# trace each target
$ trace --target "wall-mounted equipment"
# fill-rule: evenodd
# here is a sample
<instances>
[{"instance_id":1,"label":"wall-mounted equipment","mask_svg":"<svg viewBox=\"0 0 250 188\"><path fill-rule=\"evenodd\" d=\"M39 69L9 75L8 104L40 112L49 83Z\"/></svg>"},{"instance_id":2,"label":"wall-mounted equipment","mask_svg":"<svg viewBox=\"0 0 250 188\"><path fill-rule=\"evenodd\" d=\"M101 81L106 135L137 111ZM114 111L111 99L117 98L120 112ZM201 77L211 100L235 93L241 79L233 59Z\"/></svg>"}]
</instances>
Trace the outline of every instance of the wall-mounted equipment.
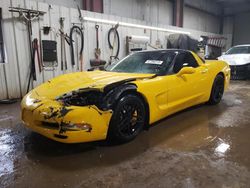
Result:
<instances>
[{"instance_id":1,"label":"wall-mounted equipment","mask_svg":"<svg viewBox=\"0 0 250 188\"><path fill-rule=\"evenodd\" d=\"M43 61L46 62L56 62L57 60L57 43L56 41L48 40L42 40L42 49Z\"/></svg>"},{"instance_id":2,"label":"wall-mounted equipment","mask_svg":"<svg viewBox=\"0 0 250 188\"><path fill-rule=\"evenodd\" d=\"M80 69L82 72L83 68L83 57L84 43L84 39L83 28L78 27L80 26L74 25L73 26L70 31L70 44L71 60L72 66L78 65L77 66L77 70L79 70L79 63L80 62ZM80 50L78 50L78 39L76 38L75 40L77 55L77 63L75 60L75 56L74 45L73 34L76 33L81 36L80 37L81 41ZM79 56L78 58L78 54L79 52ZM81 60L79 61L78 60Z\"/></svg>"},{"instance_id":3,"label":"wall-mounted equipment","mask_svg":"<svg viewBox=\"0 0 250 188\"><path fill-rule=\"evenodd\" d=\"M131 36L127 36L126 39L126 51L127 55L133 52L137 51L146 50L147 48L148 43L150 42L150 38L147 36L137 36L133 35Z\"/></svg>"},{"instance_id":4,"label":"wall-mounted equipment","mask_svg":"<svg viewBox=\"0 0 250 188\"><path fill-rule=\"evenodd\" d=\"M28 41L30 52L30 60L31 64L30 68L31 68L28 82L27 91L28 92L30 88L31 81L32 79L36 81L36 75L35 64L33 60L33 49L32 32L32 21L36 20L41 16L43 16L46 12L41 11L37 10L28 9L17 7L9 7L9 11L14 13L18 13L20 18L22 18L25 22L27 26L28 36Z\"/></svg>"},{"instance_id":5,"label":"wall-mounted equipment","mask_svg":"<svg viewBox=\"0 0 250 188\"><path fill-rule=\"evenodd\" d=\"M109 32L108 30L108 41L110 52L110 57L109 64L111 64L115 61L119 60L120 44L120 38L118 30L117 30L119 26L119 24L117 24L114 27L110 28ZM111 39L112 37L113 35L113 40ZM115 50L115 54L114 52Z\"/></svg>"},{"instance_id":6,"label":"wall-mounted equipment","mask_svg":"<svg viewBox=\"0 0 250 188\"><path fill-rule=\"evenodd\" d=\"M66 41L69 45L70 44L69 40L69 36L68 38L67 34L64 33L64 23L65 19L64 17L60 17L59 21L60 23L60 29L59 29L61 46L61 70L65 70L63 69L67 70L68 64L67 66L66 50Z\"/></svg>"},{"instance_id":7,"label":"wall-mounted equipment","mask_svg":"<svg viewBox=\"0 0 250 188\"><path fill-rule=\"evenodd\" d=\"M99 25L95 25L96 35L96 42L95 55L95 59L91 59L90 61L90 65L92 69L89 70L96 69L103 69L106 63L106 61L100 59L101 51L101 49L99 47Z\"/></svg>"},{"instance_id":8,"label":"wall-mounted equipment","mask_svg":"<svg viewBox=\"0 0 250 188\"><path fill-rule=\"evenodd\" d=\"M226 44L226 40L228 40L224 37L216 36L201 36L202 42L204 46L205 50L205 58L208 59L217 59L222 54L222 50L225 46Z\"/></svg>"},{"instance_id":9,"label":"wall-mounted equipment","mask_svg":"<svg viewBox=\"0 0 250 188\"><path fill-rule=\"evenodd\" d=\"M195 39L194 39L188 35L182 34L171 34L167 36L167 48L174 49L179 49L190 50L196 52L199 50L198 45L199 41Z\"/></svg>"},{"instance_id":10,"label":"wall-mounted equipment","mask_svg":"<svg viewBox=\"0 0 250 188\"><path fill-rule=\"evenodd\" d=\"M56 68L54 67L58 67L57 47L57 36L58 34L56 28L55 28L48 26L43 26L39 31L40 44L41 58L42 62L41 63L44 71L52 71ZM50 35L48 34L53 34L53 40L51 40L43 39L45 35Z\"/></svg>"}]
</instances>

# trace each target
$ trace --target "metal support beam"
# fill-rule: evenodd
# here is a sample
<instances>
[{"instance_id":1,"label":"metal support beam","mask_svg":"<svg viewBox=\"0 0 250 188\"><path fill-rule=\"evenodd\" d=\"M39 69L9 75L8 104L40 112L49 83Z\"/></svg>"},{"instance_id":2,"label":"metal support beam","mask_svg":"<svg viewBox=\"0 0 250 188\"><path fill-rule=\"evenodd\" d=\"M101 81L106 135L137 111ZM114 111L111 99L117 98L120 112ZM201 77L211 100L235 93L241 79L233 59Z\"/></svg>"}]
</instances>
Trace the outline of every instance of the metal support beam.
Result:
<instances>
[{"instance_id":1,"label":"metal support beam","mask_svg":"<svg viewBox=\"0 0 250 188\"><path fill-rule=\"evenodd\" d=\"M99 13L103 13L103 0L83 0L83 9L89 11L97 12Z\"/></svg>"},{"instance_id":2,"label":"metal support beam","mask_svg":"<svg viewBox=\"0 0 250 188\"><path fill-rule=\"evenodd\" d=\"M103 0L93 0L92 3L93 3L92 6L92 11L96 12L103 13Z\"/></svg>"},{"instance_id":3,"label":"metal support beam","mask_svg":"<svg viewBox=\"0 0 250 188\"><path fill-rule=\"evenodd\" d=\"M224 22L224 10L222 9L220 17L220 21L219 25L220 23L219 28L219 34L223 34Z\"/></svg>"},{"instance_id":4,"label":"metal support beam","mask_svg":"<svg viewBox=\"0 0 250 188\"><path fill-rule=\"evenodd\" d=\"M174 0L173 9L174 9L173 12L174 16L173 14L173 25L179 27L183 27L183 12L184 4L184 0Z\"/></svg>"},{"instance_id":5,"label":"metal support beam","mask_svg":"<svg viewBox=\"0 0 250 188\"><path fill-rule=\"evenodd\" d=\"M233 25L232 38L232 46L236 45L235 42L235 31L236 25L235 20L236 22L235 14L233 17Z\"/></svg>"},{"instance_id":6,"label":"metal support beam","mask_svg":"<svg viewBox=\"0 0 250 188\"><path fill-rule=\"evenodd\" d=\"M91 0L83 0L83 9L86 10L90 11L91 9Z\"/></svg>"}]
</instances>

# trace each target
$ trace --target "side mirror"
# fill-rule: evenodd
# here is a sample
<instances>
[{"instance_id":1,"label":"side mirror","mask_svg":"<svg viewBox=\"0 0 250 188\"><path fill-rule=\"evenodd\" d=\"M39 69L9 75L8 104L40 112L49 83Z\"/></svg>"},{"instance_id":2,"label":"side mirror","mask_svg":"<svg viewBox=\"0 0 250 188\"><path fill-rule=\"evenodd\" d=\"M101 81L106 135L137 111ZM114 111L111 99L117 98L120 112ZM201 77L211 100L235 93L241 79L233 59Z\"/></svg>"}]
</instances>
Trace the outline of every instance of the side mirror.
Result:
<instances>
[{"instance_id":1,"label":"side mirror","mask_svg":"<svg viewBox=\"0 0 250 188\"><path fill-rule=\"evenodd\" d=\"M196 70L192 67L183 67L177 74L177 76L181 76L185 74L191 74L195 73Z\"/></svg>"}]
</instances>

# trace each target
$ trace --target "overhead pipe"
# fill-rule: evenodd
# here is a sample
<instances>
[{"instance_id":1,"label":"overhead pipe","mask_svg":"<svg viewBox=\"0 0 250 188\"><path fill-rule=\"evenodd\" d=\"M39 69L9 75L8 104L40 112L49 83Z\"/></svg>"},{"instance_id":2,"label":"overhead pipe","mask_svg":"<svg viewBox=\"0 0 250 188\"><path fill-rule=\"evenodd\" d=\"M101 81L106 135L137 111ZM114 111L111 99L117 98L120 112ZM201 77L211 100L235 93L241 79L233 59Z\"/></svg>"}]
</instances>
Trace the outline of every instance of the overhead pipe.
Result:
<instances>
[{"instance_id":1,"label":"overhead pipe","mask_svg":"<svg viewBox=\"0 0 250 188\"><path fill-rule=\"evenodd\" d=\"M103 23L113 25L119 24L119 26L124 26L128 27L137 28L153 30L159 31L172 33L187 34L192 34L188 31L186 31L175 29L169 29L163 28L152 26L143 25L131 23L126 22L122 22L110 20L96 18L90 17L84 17L83 19L86 21L97 23Z\"/></svg>"}]
</instances>

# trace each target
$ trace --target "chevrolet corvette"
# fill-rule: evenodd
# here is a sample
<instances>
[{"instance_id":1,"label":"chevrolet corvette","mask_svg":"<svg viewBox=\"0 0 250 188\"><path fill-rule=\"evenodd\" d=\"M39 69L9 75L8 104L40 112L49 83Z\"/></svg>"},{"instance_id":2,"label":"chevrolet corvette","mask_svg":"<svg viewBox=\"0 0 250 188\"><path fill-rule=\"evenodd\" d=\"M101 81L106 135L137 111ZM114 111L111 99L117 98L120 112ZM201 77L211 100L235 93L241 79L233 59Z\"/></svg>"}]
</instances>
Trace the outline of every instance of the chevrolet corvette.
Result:
<instances>
[{"instance_id":1,"label":"chevrolet corvette","mask_svg":"<svg viewBox=\"0 0 250 188\"><path fill-rule=\"evenodd\" d=\"M204 103L213 104L218 104L221 100L225 89L228 89L230 78L230 69L228 64L223 61L219 61L215 60L205 61L191 51L170 49L172 50L141 51L128 56L114 64L109 66L103 71L98 70L92 71L72 73L59 76L46 82L29 92L23 99L21 104L22 110L22 119L25 125L32 130L53 140L65 143L74 143L95 141L107 139L116 142L128 142L135 138L143 129L147 128L154 123L172 114L192 106Z\"/></svg>"}]
</instances>

